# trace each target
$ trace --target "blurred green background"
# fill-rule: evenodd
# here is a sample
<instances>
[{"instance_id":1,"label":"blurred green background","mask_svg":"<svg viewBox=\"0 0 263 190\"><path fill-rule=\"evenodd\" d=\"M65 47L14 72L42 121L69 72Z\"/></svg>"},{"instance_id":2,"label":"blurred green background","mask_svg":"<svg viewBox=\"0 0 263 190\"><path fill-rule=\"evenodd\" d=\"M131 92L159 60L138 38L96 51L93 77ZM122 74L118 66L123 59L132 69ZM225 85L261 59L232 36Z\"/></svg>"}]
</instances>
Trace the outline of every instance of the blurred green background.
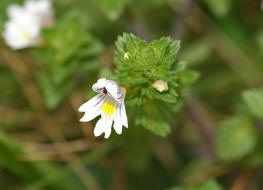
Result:
<instances>
[{"instance_id":1,"label":"blurred green background","mask_svg":"<svg viewBox=\"0 0 263 190\"><path fill-rule=\"evenodd\" d=\"M46 44L41 48L33 48L20 51L13 51L6 46L0 37L0 189L18 190L109 190L263 190L263 184L263 75L263 14L260 0L53 0L56 22L55 28L42 31ZM167 36L181 41L181 47L177 57L187 63L187 67L199 73L199 79L192 85L183 90L177 112L173 117L170 134L166 137L160 137L151 133L143 127L134 125L131 119L128 128L119 136L112 134L109 140L93 137L94 123L79 123L81 114L77 112L79 106L95 94L89 91L93 83L101 76L110 76L115 67L114 60L115 40L124 32L132 33L148 41ZM11 3L23 3L23 0L0 0L0 14L1 32L7 19L6 8ZM192 77L187 76L185 83Z\"/></svg>"}]
</instances>

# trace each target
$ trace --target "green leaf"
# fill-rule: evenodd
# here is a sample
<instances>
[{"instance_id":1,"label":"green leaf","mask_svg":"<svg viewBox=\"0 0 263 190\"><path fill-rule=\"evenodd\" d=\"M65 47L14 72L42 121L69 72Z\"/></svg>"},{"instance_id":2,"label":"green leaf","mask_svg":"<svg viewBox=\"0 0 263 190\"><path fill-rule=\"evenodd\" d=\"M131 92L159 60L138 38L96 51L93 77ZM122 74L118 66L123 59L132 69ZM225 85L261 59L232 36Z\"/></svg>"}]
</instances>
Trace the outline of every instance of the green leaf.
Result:
<instances>
[{"instance_id":1,"label":"green leaf","mask_svg":"<svg viewBox=\"0 0 263 190\"><path fill-rule=\"evenodd\" d=\"M209 180L199 185L192 187L186 188L186 190L222 190L222 187L217 183L218 182L212 179Z\"/></svg>"},{"instance_id":2,"label":"green leaf","mask_svg":"<svg viewBox=\"0 0 263 190\"><path fill-rule=\"evenodd\" d=\"M185 165L182 171L181 173L180 171L180 181L193 181L199 177L197 176L209 176L210 173L213 166L213 163L208 159L203 159L197 158L192 160L186 165Z\"/></svg>"},{"instance_id":3,"label":"green leaf","mask_svg":"<svg viewBox=\"0 0 263 190\"><path fill-rule=\"evenodd\" d=\"M138 107L137 115L135 121L136 125L141 125L148 130L157 135L162 137L166 137L170 132L170 125L169 121L172 114L171 110L167 105L163 104L154 104L150 103L150 104Z\"/></svg>"},{"instance_id":4,"label":"green leaf","mask_svg":"<svg viewBox=\"0 0 263 190\"><path fill-rule=\"evenodd\" d=\"M180 73L180 82L184 85L191 85L195 83L198 79L200 76L200 74L199 73L195 71L187 70L188 71L184 71Z\"/></svg>"},{"instance_id":5,"label":"green leaf","mask_svg":"<svg viewBox=\"0 0 263 190\"><path fill-rule=\"evenodd\" d=\"M199 185L192 186L188 187L175 187L168 190L223 190L221 186L219 185L217 181L213 179L210 179L205 182Z\"/></svg>"},{"instance_id":6,"label":"green leaf","mask_svg":"<svg viewBox=\"0 0 263 190\"><path fill-rule=\"evenodd\" d=\"M229 12L231 8L232 2L232 0L204 0L204 1L214 14L219 17L223 17L227 16L227 15Z\"/></svg>"},{"instance_id":7,"label":"green leaf","mask_svg":"<svg viewBox=\"0 0 263 190\"><path fill-rule=\"evenodd\" d=\"M242 95L243 99L245 102L249 111L251 112L251 114L258 118L263 119L263 89L260 89L256 90L250 90L244 91Z\"/></svg>"},{"instance_id":8,"label":"green leaf","mask_svg":"<svg viewBox=\"0 0 263 190\"><path fill-rule=\"evenodd\" d=\"M169 103L176 103L177 101L177 96L178 96L176 92L172 89L169 90L164 92L160 92L152 88L142 88L141 91L141 95L146 96L150 98L161 100Z\"/></svg>"},{"instance_id":9,"label":"green leaf","mask_svg":"<svg viewBox=\"0 0 263 190\"><path fill-rule=\"evenodd\" d=\"M169 190L185 190L185 188L181 187L175 187L168 189Z\"/></svg>"},{"instance_id":10,"label":"green leaf","mask_svg":"<svg viewBox=\"0 0 263 190\"><path fill-rule=\"evenodd\" d=\"M190 65L196 65L199 63L205 63L206 60L211 56L212 52L212 51L208 43L202 39L202 40L195 42L194 42L184 49L181 56L183 60L187 62L189 66Z\"/></svg>"},{"instance_id":11,"label":"green leaf","mask_svg":"<svg viewBox=\"0 0 263 190\"><path fill-rule=\"evenodd\" d=\"M129 3L130 0L93 0L93 2L98 4L103 10L109 18L113 20L118 18L123 10L124 10L125 6Z\"/></svg>"},{"instance_id":12,"label":"green leaf","mask_svg":"<svg viewBox=\"0 0 263 190\"><path fill-rule=\"evenodd\" d=\"M58 85L52 81L52 77L49 76L48 73L47 73L43 71L43 72L40 73L38 77L38 81L43 94L46 105L48 109L53 109L57 107L69 94L73 88L73 84L72 81L66 82L60 85Z\"/></svg>"},{"instance_id":13,"label":"green leaf","mask_svg":"<svg viewBox=\"0 0 263 190\"><path fill-rule=\"evenodd\" d=\"M144 120L143 126L144 124L145 128L149 130L155 134L160 136L162 137L166 137L170 132L170 125L164 122L160 122L151 120L146 120L145 122Z\"/></svg>"},{"instance_id":14,"label":"green leaf","mask_svg":"<svg viewBox=\"0 0 263 190\"><path fill-rule=\"evenodd\" d=\"M235 161L245 156L249 153L255 148L257 141L257 132L253 125L252 124L249 118L242 116L237 116L235 117L227 120L222 123L218 129L215 143L216 147L216 152L220 159L224 160L225 161Z\"/></svg>"},{"instance_id":15,"label":"green leaf","mask_svg":"<svg viewBox=\"0 0 263 190\"><path fill-rule=\"evenodd\" d=\"M137 105L138 106L142 104L142 98L140 97L136 97L131 99L130 99L126 101L126 105L130 106L134 106Z\"/></svg>"}]
</instances>

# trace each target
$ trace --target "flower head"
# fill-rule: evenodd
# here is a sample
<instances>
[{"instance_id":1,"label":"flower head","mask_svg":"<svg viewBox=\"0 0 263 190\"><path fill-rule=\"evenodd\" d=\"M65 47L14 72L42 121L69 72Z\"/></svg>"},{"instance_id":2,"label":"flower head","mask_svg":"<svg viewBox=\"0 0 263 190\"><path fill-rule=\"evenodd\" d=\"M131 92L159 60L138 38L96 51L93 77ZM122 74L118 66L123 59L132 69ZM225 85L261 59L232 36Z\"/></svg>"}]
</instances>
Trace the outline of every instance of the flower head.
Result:
<instances>
[{"instance_id":1,"label":"flower head","mask_svg":"<svg viewBox=\"0 0 263 190\"><path fill-rule=\"evenodd\" d=\"M111 131L112 124L114 121L113 127L118 134L122 134L122 126L128 127L127 117L124 102L125 94L125 90L121 87L114 81L110 80L103 79L98 80L93 86L92 89L99 94L87 102L80 106L79 111L81 112L85 112L84 116L82 117L80 121L85 122L90 121L97 117L97 116L101 115L101 117L98 121L95 127L94 132L95 136L99 136L103 133L105 133L105 138L109 138Z\"/></svg>"},{"instance_id":2,"label":"flower head","mask_svg":"<svg viewBox=\"0 0 263 190\"><path fill-rule=\"evenodd\" d=\"M20 49L32 46L36 46L40 44L41 40L41 31L42 27L52 26L53 22L53 11L51 5L50 0L27 0L24 6L21 6L14 4L9 5L7 9L7 13L10 19L5 23L4 27L4 31L2 34L7 44L13 49Z\"/></svg>"},{"instance_id":3,"label":"flower head","mask_svg":"<svg viewBox=\"0 0 263 190\"><path fill-rule=\"evenodd\" d=\"M7 44L13 49L21 49L26 47L33 46L37 45L40 41L40 27L37 23L36 20L21 7L15 5L11 5L8 9L8 15L9 15L11 19L5 23L4 27L5 29L2 35L3 35L4 38Z\"/></svg>"}]
</instances>

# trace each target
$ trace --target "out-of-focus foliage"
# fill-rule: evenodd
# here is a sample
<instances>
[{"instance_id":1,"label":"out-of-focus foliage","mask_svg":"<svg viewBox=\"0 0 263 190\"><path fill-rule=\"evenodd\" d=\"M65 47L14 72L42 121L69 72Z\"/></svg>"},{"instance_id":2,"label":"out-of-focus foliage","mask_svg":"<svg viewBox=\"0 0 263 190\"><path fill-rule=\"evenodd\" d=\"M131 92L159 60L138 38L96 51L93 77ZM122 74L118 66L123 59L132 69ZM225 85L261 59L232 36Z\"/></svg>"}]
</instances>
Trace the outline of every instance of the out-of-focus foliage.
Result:
<instances>
[{"instance_id":1,"label":"out-of-focus foliage","mask_svg":"<svg viewBox=\"0 0 263 190\"><path fill-rule=\"evenodd\" d=\"M69 168L62 169L53 165L40 162L29 161L30 155L25 152L22 147L4 134L0 133L0 154L1 152L0 161L3 166L4 165L7 170L11 172L20 177L29 183L40 183L37 186L43 187L56 190L69 189L73 186L77 189L82 189L81 185L78 182L75 177L69 176L73 174L72 173ZM68 179L63 183L49 183L53 180L58 180L62 177ZM47 182L41 182L41 180L45 180Z\"/></svg>"},{"instance_id":2,"label":"out-of-focus foliage","mask_svg":"<svg viewBox=\"0 0 263 190\"><path fill-rule=\"evenodd\" d=\"M95 3L98 4L105 13L109 18L114 20L115 19L120 16L121 13L124 9L127 4L130 0L100 0L102 1L91 0Z\"/></svg>"},{"instance_id":3,"label":"out-of-focus foliage","mask_svg":"<svg viewBox=\"0 0 263 190\"><path fill-rule=\"evenodd\" d=\"M254 116L260 119L263 119L263 89L259 89L257 90L250 90L243 92L243 98L246 104L248 109L251 113Z\"/></svg>"},{"instance_id":4,"label":"out-of-focus foliage","mask_svg":"<svg viewBox=\"0 0 263 190\"><path fill-rule=\"evenodd\" d=\"M231 8L232 2L231 0L230 1L228 0L223 0L219 1L215 0L203 0L215 15L219 17L223 17L227 16L227 15L229 12Z\"/></svg>"},{"instance_id":5,"label":"out-of-focus foliage","mask_svg":"<svg viewBox=\"0 0 263 190\"><path fill-rule=\"evenodd\" d=\"M77 75L85 75L87 71L94 72L98 62L96 56L102 49L102 44L83 29L83 28L79 22L78 17L66 16L62 19L57 21L56 27L51 29L46 29L43 33L45 43L42 49L36 49L36 56L46 64L46 68L42 71L39 74L38 80L41 88L48 108L53 109L67 96L72 92L77 81Z\"/></svg>"},{"instance_id":6,"label":"out-of-focus foliage","mask_svg":"<svg viewBox=\"0 0 263 190\"><path fill-rule=\"evenodd\" d=\"M184 187L178 187L172 188L169 190L222 190L222 189L218 183L214 180L211 179L204 183L199 185L188 187L182 188Z\"/></svg>"},{"instance_id":7,"label":"out-of-focus foliage","mask_svg":"<svg viewBox=\"0 0 263 190\"><path fill-rule=\"evenodd\" d=\"M147 190L263 190L263 132L263 14L260 0L203 0L199 1L189 0L52 0L56 21L54 26L41 31L43 42L40 47L29 48L17 51L11 50L0 36L0 189L21 190L124 190ZM80 105L96 94L91 89L94 82L101 77L115 80L126 89L125 102L129 125L120 135L113 133L109 139L94 138L93 132L96 121L87 123L79 123L80 114L77 110ZM3 32L5 23L8 19L6 9L12 3L24 4L24 0L0 0L0 32ZM160 91L154 85L156 81L161 81L164 86L167 82L168 90Z\"/></svg>"},{"instance_id":8,"label":"out-of-focus foliage","mask_svg":"<svg viewBox=\"0 0 263 190\"><path fill-rule=\"evenodd\" d=\"M251 152L255 147L257 140L257 132L254 127L250 119L247 118L243 116L238 116L225 121L224 121L219 128L217 132L216 146L216 150L218 155L222 160L229 161L236 161L236 160L241 158Z\"/></svg>"}]
</instances>

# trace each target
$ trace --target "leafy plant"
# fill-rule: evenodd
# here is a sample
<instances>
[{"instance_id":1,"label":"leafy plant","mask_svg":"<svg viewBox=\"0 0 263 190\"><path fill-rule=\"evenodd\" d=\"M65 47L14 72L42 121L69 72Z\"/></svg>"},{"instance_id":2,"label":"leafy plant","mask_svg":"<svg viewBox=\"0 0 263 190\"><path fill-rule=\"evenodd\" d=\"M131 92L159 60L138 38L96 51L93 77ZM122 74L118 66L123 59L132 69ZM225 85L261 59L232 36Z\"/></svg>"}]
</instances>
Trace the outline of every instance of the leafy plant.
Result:
<instances>
[{"instance_id":1,"label":"leafy plant","mask_svg":"<svg viewBox=\"0 0 263 190\"><path fill-rule=\"evenodd\" d=\"M119 36L116 43L117 49L115 53L116 71L116 75L114 79L127 88L127 93L126 100L128 105L132 106L136 106L136 124L142 126L156 134L164 137L170 132L170 128L169 124L171 121L174 113L173 108L179 97L180 89L187 84L189 84L197 79L197 73L185 70L185 63L177 61L175 59L179 49L180 45L179 41L175 41L168 37L164 37L159 40L155 40L149 43L132 34L125 33L121 36ZM153 86L156 81L162 81L160 85L163 86L167 84L167 89L163 91Z\"/></svg>"}]
</instances>

